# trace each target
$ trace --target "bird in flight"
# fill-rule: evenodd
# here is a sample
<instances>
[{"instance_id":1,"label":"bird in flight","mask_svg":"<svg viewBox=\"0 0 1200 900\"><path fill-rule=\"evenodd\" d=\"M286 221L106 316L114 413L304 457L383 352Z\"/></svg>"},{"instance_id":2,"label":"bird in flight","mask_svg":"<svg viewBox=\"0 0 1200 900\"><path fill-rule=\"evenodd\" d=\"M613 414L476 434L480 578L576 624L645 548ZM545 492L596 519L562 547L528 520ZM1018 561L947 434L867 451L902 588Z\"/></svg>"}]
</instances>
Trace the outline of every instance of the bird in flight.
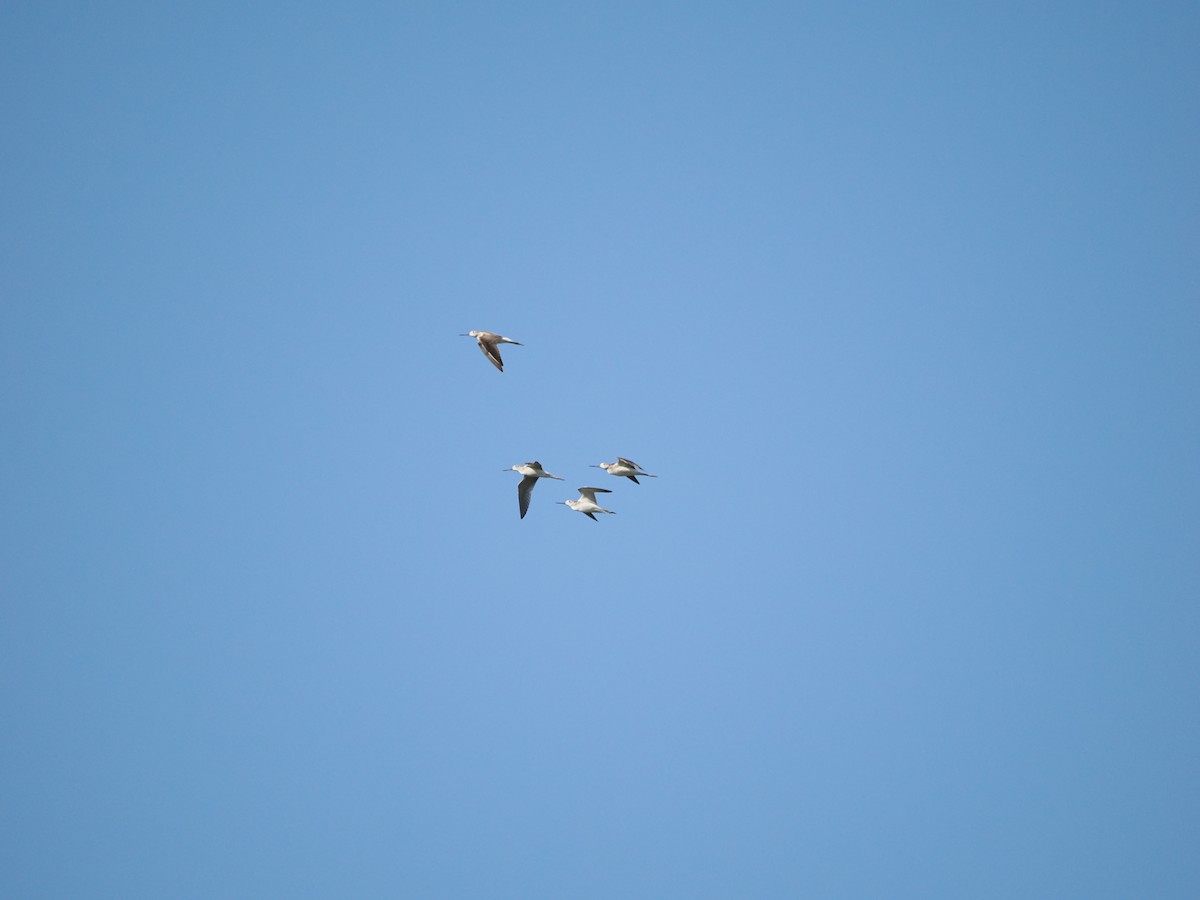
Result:
<instances>
[{"instance_id":1,"label":"bird in flight","mask_svg":"<svg viewBox=\"0 0 1200 900\"><path fill-rule=\"evenodd\" d=\"M565 480L560 477L544 471L540 462L534 461L529 463L514 465L502 471L516 471L524 476L518 486L518 493L520 518L524 518L528 509L532 491L539 478L549 478L559 480Z\"/></svg>"},{"instance_id":2,"label":"bird in flight","mask_svg":"<svg viewBox=\"0 0 1200 900\"><path fill-rule=\"evenodd\" d=\"M602 468L610 475L627 477L636 484L640 484L636 476L659 477L644 471L639 465L626 458L617 457L617 463L602 463L591 466Z\"/></svg>"},{"instance_id":3,"label":"bird in flight","mask_svg":"<svg viewBox=\"0 0 1200 900\"><path fill-rule=\"evenodd\" d=\"M502 335L486 331L478 331L474 330L459 336L467 336L476 338L478 345L486 357L495 365L497 369L503 372L503 362L499 350L499 344L505 343L524 346L520 343Z\"/></svg>"},{"instance_id":4,"label":"bird in flight","mask_svg":"<svg viewBox=\"0 0 1200 900\"><path fill-rule=\"evenodd\" d=\"M611 491L607 489L592 487L579 487L580 496L577 500L559 501L558 502L589 517L594 521L598 521L594 513L616 514L612 511L603 508L597 503L595 495L599 493L610 493Z\"/></svg>"}]
</instances>

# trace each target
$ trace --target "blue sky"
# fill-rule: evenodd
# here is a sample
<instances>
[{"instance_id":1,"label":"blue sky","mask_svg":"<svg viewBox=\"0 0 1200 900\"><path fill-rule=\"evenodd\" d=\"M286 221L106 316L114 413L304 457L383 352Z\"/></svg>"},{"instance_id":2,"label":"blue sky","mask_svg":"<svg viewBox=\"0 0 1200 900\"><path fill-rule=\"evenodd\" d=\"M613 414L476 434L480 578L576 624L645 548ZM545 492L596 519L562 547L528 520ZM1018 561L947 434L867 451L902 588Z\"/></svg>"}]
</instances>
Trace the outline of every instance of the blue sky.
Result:
<instances>
[{"instance_id":1,"label":"blue sky","mask_svg":"<svg viewBox=\"0 0 1200 900\"><path fill-rule=\"evenodd\" d=\"M1200 238L1200 15L1192 4L345 4L11 4L0 13L0 87L6 112L0 252L0 594L0 894L16 897L1194 897L1200 888L1199 680ZM512 464L537 459L567 481L542 483L520 521ZM590 483L613 489L599 523L555 504ZM461 333L474 328L515 337L499 374ZM636 486L587 466L621 454L661 476Z\"/></svg>"}]
</instances>

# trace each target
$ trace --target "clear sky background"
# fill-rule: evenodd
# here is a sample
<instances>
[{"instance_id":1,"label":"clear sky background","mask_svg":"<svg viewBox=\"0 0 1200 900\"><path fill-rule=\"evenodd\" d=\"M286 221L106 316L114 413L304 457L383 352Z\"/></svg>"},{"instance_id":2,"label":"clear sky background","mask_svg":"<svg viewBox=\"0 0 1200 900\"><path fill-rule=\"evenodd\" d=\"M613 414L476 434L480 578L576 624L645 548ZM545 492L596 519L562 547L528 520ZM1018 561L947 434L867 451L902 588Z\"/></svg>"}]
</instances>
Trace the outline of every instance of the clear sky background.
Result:
<instances>
[{"instance_id":1,"label":"clear sky background","mask_svg":"<svg viewBox=\"0 0 1200 900\"><path fill-rule=\"evenodd\" d=\"M16 898L1198 897L1200 893L1200 13L1194 3L192 3L10 3L0 13L0 231L0 895ZM512 464L537 459L567 481L540 483L521 521ZM589 483L613 489L599 523L556 504ZM461 333L474 328L513 336L501 375ZM587 466L621 454L661 476L637 486Z\"/></svg>"}]
</instances>

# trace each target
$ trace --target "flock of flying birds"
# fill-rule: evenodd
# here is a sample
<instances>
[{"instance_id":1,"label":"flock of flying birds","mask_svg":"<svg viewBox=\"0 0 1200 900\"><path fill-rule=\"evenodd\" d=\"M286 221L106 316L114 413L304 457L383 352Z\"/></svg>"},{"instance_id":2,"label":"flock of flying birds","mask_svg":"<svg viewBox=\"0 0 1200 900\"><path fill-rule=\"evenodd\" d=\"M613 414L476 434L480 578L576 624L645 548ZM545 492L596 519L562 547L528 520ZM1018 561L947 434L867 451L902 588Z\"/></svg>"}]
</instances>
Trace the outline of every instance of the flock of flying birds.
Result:
<instances>
[{"instance_id":1,"label":"flock of flying birds","mask_svg":"<svg viewBox=\"0 0 1200 900\"><path fill-rule=\"evenodd\" d=\"M502 471L516 471L523 476L518 486L518 497L520 518L524 518L528 510L533 489L541 478L565 480L559 476L546 472L539 461L514 465ZM580 496L577 500L557 501L597 522L595 513L614 514L612 510L605 509L597 502L596 495L600 493L612 493L609 489L587 486L578 488ZM475 338L482 352L497 369L503 372L503 361L499 351L499 344L523 345L519 342L495 333L484 331L471 331L462 335ZM591 466L600 468L610 475L626 478L639 485L638 476L659 477L645 471L635 462L618 456L615 463L604 462Z\"/></svg>"}]
</instances>

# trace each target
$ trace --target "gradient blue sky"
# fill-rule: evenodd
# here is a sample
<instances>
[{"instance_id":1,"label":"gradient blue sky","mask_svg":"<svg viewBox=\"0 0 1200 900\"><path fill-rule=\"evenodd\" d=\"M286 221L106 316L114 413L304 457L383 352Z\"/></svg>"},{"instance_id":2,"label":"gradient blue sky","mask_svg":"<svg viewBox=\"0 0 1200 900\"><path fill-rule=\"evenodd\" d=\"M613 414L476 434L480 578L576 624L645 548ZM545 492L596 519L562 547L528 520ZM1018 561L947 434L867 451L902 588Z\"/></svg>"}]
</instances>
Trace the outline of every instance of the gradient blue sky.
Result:
<instances>
[{"instance_id":1,"label":"gradient blue sky","mask_svg":"<svg viewBox=\"0 0 1200 900\"><path fill-rule=\"evenodd\" d=\"M521 3L182 4L7 2L1 11L0 454L0 896L19 898L1195 897L1200 894L1200 177L1200 13L1194 3ZM567 481L542 483L519 521L512 464L536 458ZM493 329L520 340L501 375L460 332ZM614 489L598 524L556 504L586 483ZM661 475L637 486L587 467L620 453Z\"/></svg>"}]
</instances>

